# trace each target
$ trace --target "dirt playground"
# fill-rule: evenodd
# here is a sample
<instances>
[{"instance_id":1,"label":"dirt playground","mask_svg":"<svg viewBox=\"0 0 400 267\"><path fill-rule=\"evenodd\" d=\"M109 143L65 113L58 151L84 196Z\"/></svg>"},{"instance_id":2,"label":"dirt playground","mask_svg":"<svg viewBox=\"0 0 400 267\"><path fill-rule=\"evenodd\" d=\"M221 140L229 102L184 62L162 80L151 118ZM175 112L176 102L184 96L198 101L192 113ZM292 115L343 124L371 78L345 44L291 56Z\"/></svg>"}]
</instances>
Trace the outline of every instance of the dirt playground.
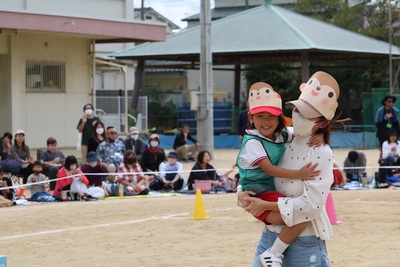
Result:
<instances>
[{"instance_id":1,"label":"dirt playground","mask_svg":"<svg viewBox=\"0 0 400 267\"><path fill-rule=\"evenodd\" d=\"M251 266L254 251L264 226L236 205L236 194L203 194L200 200L195 195L173 194L168 193L143 197L112 198L90 202L65 202L1 208L0 255L7 255L8 267L85 266L119 266L123 267L142 266ZM333 225L334 239L327 242L331 266L350 267L390 267L399 266L400 229L399 224L400 188L383 189L332 191L337 218L342 224ZM238 151L232 149L214 150L212 163L221 173L232 166ZM366 150L369 175L375 171L378 154L376 150ZM198 205L202 203L209 219L201 220L191 220ZM334 150L336 160L341 166L348 150ZM184 167L186 171L190 170L192 163L187 163Z\"/></svg>"}]
</instances>

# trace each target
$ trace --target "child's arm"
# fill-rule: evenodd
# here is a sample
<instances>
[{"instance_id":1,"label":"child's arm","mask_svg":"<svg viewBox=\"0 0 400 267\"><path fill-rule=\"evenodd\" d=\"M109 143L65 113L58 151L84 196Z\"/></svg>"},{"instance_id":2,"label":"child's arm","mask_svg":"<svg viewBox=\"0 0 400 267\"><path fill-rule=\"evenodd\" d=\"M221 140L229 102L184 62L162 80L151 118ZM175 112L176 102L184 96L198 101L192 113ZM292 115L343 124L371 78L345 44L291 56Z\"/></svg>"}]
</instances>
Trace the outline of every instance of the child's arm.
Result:
<instances>
[{"instance_id":1,"label":"child's arm","mask_svg":"<svg viewBox=\"0 0 400 267\"><path fill-rule=\"evenodd\" d=\"M237 165L235 162L232 166L232 169L227 171L224 175L224 178L225 176L228 180L229 176L229 175L232 171L233 173L234 168L235 169Z\"/></svg>"},{"instance_id":2,"label":"child's arm","mask_svg":"<svg viewBox=\"0 0 400 267\"><path fill-rule=\"evenodd\" d=\"M272 165L269 159L264 158L257 163L260 168L266 173L271 176L278 177L295 179L314 180L314 177L318 176L320 174L320 170L315 170L316 166L317 168L318 163L312 165L312 163L309 163L298 170L291 170Z\"/></svg>"}]
</instances>

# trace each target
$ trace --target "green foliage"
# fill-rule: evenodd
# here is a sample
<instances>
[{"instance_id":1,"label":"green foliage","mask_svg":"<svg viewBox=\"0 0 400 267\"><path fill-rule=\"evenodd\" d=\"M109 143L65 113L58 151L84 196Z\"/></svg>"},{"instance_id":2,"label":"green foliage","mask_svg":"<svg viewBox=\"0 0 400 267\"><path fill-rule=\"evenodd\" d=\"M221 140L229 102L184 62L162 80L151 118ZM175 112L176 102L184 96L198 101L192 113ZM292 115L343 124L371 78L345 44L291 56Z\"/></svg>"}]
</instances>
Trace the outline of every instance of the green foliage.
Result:
<instances>
[{"instance_id":1,"label":"green foliage","mask_svg":"<svg viewBox=\"0 0 400 267\"><path fill-rule=\"evenodd\" d=\"M149 129L156 127L159 130L171 129L176 127L176 105L170 100L168 100L167 93L160 88L157 84L155 84L146 89L146 94L148 97L148 107Z\"/></svg>"}]
</instances>

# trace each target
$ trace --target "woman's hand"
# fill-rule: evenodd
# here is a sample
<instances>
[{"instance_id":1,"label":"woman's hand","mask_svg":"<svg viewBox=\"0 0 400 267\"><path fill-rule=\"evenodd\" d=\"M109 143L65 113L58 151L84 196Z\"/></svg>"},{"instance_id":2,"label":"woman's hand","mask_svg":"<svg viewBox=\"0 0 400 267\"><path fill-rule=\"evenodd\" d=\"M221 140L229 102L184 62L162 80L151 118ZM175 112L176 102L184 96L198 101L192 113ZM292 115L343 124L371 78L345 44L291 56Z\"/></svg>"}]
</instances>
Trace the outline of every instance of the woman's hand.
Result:
<instances>
[{"instance_id":1,"label":"woman's hand","mask_svg":"<svg viewBox=\"0 0 400 267\"><path fill-rule=\"evenodd\" d=\"M311 162L303 166L299 171L299 177L300 179L309 180L314 180L315 178L315 177L319 176L321 171L319 170L315 170L318 165L318 163L314 164L313 166Z\"/></svg>"},{"instance_id":2,"label":"woman's hand","mask_svg":"<svg viewBox=\"0 0 400 267\"><path fill-rule=\"evenodd\" d=\"M242 192L238 192L238 205L244 208L248 206L250 203L251 202L247 199L245 198L250 198L250 197L255 195L255 192L251 191L240 191Z\"/></svg>"},{"instance_id":3,"label":"woman's hand","mask_svg":"<svg viewBox=\"0 0 400 267\"><path fill-rule=\"evenodd\" d=\"M254 197L245 197L245 201L249 203L245 209L248 212L254 216L259 216L267 210L269 209L265 206L268 202L258 198Z\"/></svg>"}]
</instances>

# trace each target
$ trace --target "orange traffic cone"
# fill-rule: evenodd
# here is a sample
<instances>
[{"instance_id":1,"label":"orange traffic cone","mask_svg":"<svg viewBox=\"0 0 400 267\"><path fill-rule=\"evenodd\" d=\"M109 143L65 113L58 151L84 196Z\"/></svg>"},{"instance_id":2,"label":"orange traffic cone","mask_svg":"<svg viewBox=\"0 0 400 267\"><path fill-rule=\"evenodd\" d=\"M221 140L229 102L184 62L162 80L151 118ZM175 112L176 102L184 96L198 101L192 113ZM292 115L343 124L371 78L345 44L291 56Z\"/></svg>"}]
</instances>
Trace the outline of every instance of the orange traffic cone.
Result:
<instances>
[{"instance_id":1,"label":"orange traffic cone","mask_svg":"<svg viewBox=\"0 0 400 267\"><path fill-rule=\"evenodd\" d=\"M202 194L200 189L197 189L196 192L196 197L194 209L194 216L188 219L197 220L202 220L211 218L207 216L202 198Z\"/></svg>"},{"instance_id":2,"label":"orange traffic cone","mask_svg":"<svg viewBox=\"0 0 400 267\"><path fill-rule=\"evenodd\" d=\"M334 204L332 194L329 192L326 204L326 209L331 225L338 224L342 223L340 222L342 221L338 221L336 217L336 213Z\"/></svg>"}]
</instances>

